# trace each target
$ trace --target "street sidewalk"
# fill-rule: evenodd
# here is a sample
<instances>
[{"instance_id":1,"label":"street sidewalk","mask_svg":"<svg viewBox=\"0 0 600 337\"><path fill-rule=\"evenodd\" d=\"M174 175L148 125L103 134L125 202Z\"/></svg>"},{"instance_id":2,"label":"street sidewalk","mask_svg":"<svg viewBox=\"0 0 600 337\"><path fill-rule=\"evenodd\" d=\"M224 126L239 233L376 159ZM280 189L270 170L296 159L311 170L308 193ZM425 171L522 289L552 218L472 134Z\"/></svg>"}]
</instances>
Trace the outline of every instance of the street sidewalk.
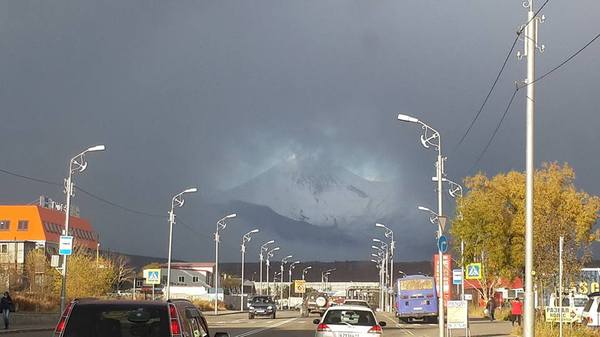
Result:
<instances>
[{"instance_id":1,"label":"street sidewalk","mask_svg":"<svg viewBox=\"0 0 600 337\"><path fill-rule=\"evenodd\" d=\"M39 325L35 326L35 325L27 325L25 326L9 327L9 329L4 329L0 328L0 335L3 334L26 333L29 332L50 331L53 331L55 327L54 326L44 325L46 326Z\"/></svg>"}]
</instances>

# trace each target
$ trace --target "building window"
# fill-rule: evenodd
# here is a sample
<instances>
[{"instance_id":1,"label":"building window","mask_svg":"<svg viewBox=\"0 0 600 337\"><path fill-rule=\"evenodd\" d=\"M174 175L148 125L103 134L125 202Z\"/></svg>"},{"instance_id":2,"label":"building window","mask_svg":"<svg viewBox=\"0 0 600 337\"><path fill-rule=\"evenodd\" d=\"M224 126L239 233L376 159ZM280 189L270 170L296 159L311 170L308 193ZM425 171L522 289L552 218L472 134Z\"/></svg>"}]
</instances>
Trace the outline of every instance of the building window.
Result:
<instances>
[{"instance_id":1,"label":"building window","mask_svg":"<svg viewBox=\"0 0 600 337\"><path fill-rule=\"evenodd\" d=\"M0 220L0 230L4 231L8 231L10 228L10 221L8 220Z\"/></svg>"},{"instance_id":2,"label":"building window","mask_svg":"<svg viewBox=\"0 0 600 337\"><path fill-rule=\"evenodd\" d=\"M181 283L185 283L185 277L183 276L179 276L178 278L178 282Z\"/></svg>"},{"instance_id":3,"label":"building window","mask_svg":"<svg viewBox=\"0 0 600 337\"><path fill-rule=\"evenodd\" d=\"M3 254L7 254L8 252L8 244L0 244L0 253Z\"/></svg>"},{"instance_id":4,"label":"building window","mask_svg":"<svg viewBox=\"0 0 600 337\"><path fill-rule=\"evenodd\" d=\"M17 230L20 231L27 231L28 229L28 220L19 220L18 222L18 226Z\"/></svg>"},{"instance_id":5,"label":"building window","mask_svg":"<svg viewBox=\"0 0 600 337\"><path fill-rule=\"evenodd\" d=\"M197 276L193 276L192 278L192 282L195 283L199 283L199 277Z\"/></svg>"}]
</instances>

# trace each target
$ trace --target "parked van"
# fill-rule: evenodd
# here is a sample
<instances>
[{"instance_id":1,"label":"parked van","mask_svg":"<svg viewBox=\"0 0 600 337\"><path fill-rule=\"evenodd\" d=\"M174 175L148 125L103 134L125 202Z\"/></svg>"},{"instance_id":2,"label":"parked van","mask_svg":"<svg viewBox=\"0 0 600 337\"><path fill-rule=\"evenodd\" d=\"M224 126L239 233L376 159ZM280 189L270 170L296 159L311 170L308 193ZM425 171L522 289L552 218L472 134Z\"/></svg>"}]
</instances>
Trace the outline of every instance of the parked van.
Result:
<instances>
[{"instance_id":1,"label":"parked van","mask_svg":"<svg viewBox=\"0 0 600 337\"><path fill-rule=\"evenodd\" d=\"M588 295L589 298L584 308L582 316L583 316L583 323L589 327L600 327L600 292L596 292Z\"/></svg>"}]
</instances>

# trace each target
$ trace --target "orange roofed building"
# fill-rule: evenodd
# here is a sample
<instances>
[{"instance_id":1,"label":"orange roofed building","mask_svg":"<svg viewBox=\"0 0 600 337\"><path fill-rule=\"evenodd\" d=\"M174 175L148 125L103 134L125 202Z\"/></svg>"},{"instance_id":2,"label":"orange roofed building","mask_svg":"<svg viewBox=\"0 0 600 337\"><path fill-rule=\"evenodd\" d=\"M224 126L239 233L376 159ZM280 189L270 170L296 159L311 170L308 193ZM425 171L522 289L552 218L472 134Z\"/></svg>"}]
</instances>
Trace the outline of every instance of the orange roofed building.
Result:
<instances>
[{"instance_id":1,"label":"orange roofed building","mask_svg":"<svg viewBox=\"0 0 600 337\"><path fill-rule=\"evenodd\" d=\"M43 249L47 256L58 254L59 238L64 232L65 213L54 209L46 208L36 205L0 205L0 265L10 264L22 268L28 253L35 249ZM74 238L74 246L96 250L98 241L98 235L87 220L71 215L69 222L69 232Z\"/></svg>"}]
</instances>

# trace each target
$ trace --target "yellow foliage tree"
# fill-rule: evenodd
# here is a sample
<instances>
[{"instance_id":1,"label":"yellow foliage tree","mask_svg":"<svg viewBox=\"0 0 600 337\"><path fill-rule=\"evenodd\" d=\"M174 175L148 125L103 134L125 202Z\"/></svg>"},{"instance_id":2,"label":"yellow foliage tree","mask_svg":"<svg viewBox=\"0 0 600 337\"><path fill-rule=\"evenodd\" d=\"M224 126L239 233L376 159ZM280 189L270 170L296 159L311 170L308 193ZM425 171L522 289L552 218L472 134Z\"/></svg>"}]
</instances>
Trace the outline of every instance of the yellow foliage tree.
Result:
<instances>
[{"instance_id":1,"label":"yellow foliage tree","mask_svg":"<svg viewBox=\"0 0 600 337\"><path fill-rule=\"evenodd\" d=\"M451 231L455 247L459 246L462 239L465 243L465 262L483 262L485 278L481 281L482 293L485 299L501 278L512 279L516 276L523 276L524 266L525 182L525 175L521 172L512 171L504 174L499 174L490 179L481 173L465 179L465 184L469 191L464 197L458 200L456 214ZM574 275L590 257L590 245L593 239L592 228L597 221L600 208L600 198L577 190L574 185L575 173L568 164L546 163L535 172L534 207L534 268L537 280L547 284L557 281L558 255L559 236L563 236L565 240L564 258L566 275Z\"/></svg>"},{"instance_id":2,"label":"yellow foliage tree","mask_svg":"<svg viewBox=\"0 0 600 337\"><path fill-rule=\"evenodd\" d=\"M112 288L116 279L116 272L115 267L112 261L100 256L96 264L96 257L82 250L75 250L73 254L68 258L67 293L69 299L87 297L96 297L105 296ZM61 279L59 275L55 281L55 289L60 293Z\"/></svg>"}]
</instances>

